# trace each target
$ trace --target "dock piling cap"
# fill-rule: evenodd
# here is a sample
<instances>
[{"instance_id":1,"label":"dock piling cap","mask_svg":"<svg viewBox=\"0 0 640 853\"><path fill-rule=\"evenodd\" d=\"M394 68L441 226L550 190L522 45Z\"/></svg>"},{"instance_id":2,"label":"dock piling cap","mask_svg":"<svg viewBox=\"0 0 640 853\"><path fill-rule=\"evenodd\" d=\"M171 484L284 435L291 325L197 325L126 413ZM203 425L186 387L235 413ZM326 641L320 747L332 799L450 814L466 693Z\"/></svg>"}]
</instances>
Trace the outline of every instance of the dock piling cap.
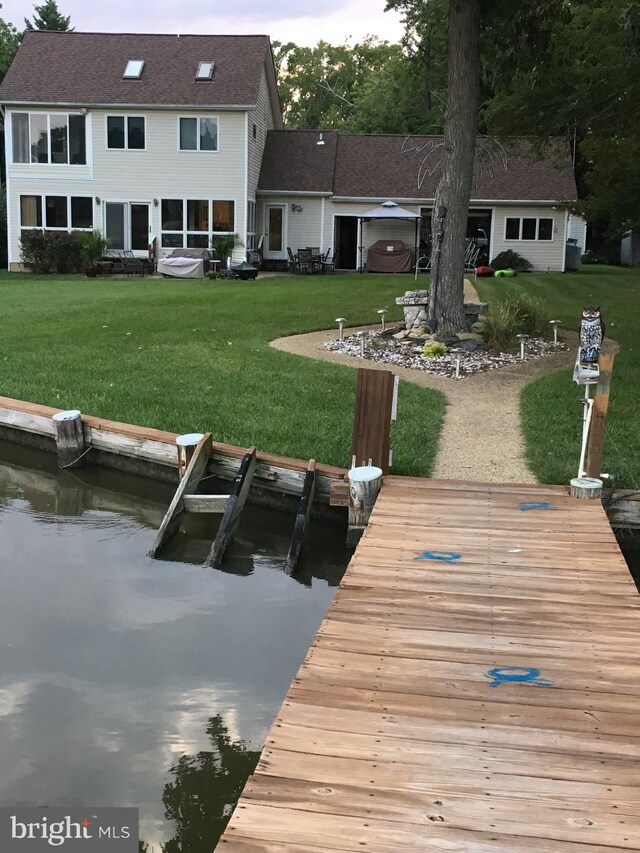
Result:
<instances>
[{"instance_id":1,"label":"dock piling cap","mask_svg":"<svg viewBox=\"0 0 640 853\"><path fill-rule=\"evenodd\" d=\"M56 421L65 421L74 420L80 416L81 416L81 412L78 410L65 410L67 411L62 411L52 416L52 419Z\"/></svg>"},{"instance_id":2,"label":"dock piling cap","mask_svg":"<svg viewBox=\"0 0 640 853\"><path fill-rule=\"evenodd\" d=\"M177 436L176 441L177 446L193 446L198 444L204 438L204 434L196 433L191 433Z\"/></svg>"},{"instance_id":3,"label":"dock piling cap","mask_svg":"<svg viewBox=\"0 0 640 853\"><path fill-rule=\"evenodd\" d=\"M348 474L349 480L360 482L367 482L375 480L383 476L383 472L381 468L373 466L361 466L349 470Z\"/></svg>"}]
</instances>

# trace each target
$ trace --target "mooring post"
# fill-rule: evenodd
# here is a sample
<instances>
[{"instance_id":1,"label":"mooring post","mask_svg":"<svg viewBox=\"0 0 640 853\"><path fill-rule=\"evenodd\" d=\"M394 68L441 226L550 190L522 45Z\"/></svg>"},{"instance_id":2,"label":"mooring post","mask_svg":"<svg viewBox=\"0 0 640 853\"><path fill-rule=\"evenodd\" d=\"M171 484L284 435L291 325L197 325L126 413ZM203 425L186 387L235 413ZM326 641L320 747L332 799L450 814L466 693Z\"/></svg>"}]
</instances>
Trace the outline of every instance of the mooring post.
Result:
<instances>
[{"instance_id":1,"label":"mooring post","mask_svg":"<svg viewBox=\"0 0 640 853\"><path fill-rule=\"evenodd\" d=\"M584 500L600 499L602 495L602 491L603 483L601 479L592 477L580 477L571 479L570 484L570 493L573 498Z\"/></svg>"},{"instance_id":2,"label":"mooring post","mask_svg":"<svg viewBox=\"0 0 640 853\"><path fill-rule=\"evenodd\" d=\"M176 442L178 455L178 466L179 478L182 479L198 445L204 437L204 434L194 433L181 435L176 438Z\"/></svg>"},{"instance_id":3,"label":"mooring post","mask_svg":"<svg viewBox=\"0 0 640 853\"><path fill-rule=\"evenodd\" d=\"M381 468L371 465L353 468L348 472L349 484L349 511L347 543L350 547L357 544L367 524L382 484L383 473Z\"/></svg>"},{"instance_id":4,"label":"mooring post","mask_svg":"<svg viewBox=\"0 0 640 853\"><path fill-rule=\"evenodd\" d=\"M56 432L56 440L58 460L58 466L62 468L81 467L85 462L85 442L81 414L80 410L66 410L52 416Z\"/></svg>"},{"instance_id":5,"label":"mooring post","mask_svg":"<svg viewBox=\"0 0 640 853\"><path fill-rule=\"evenodd\" d=\"M597 478L601 476L606 432L606 422L608 410L611 380L614 358L613 354L602 354L599 360L599 377L594 396L590 430L586 452L586 472L589 477Z\"/></svg>"}]
</instances>

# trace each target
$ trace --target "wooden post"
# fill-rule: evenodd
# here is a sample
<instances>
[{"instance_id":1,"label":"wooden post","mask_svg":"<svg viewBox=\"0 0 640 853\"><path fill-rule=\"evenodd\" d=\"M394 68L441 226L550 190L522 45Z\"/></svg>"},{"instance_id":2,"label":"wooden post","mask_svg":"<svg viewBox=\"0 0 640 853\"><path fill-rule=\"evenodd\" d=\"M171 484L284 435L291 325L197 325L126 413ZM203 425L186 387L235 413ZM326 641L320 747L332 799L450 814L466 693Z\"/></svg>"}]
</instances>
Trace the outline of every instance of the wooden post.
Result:
<instances>
[{"instance_id":1,"label":"wooden post","mask_svg":"<svg viewBox=\"0 0 640 853\"><path fill-rule=\"evenodd\" d=\"M586 470L588 477L598 478L602 472L602 468L605 440L605 432L609 401L609 396L614 357L610 354L600 356L599 363L600 373L593 402L593 407L591 417L591 424L588 441Z\"/></svg>"},{"instance_id":2,"label":"wooden post","mask_svg":"<svg viewBox=\"0 0 640 853\"><path fill-rule=\"evenodd\" d=\"M359 368L357 374L357 382L356 401L351 453L356 459L356 464L365 465L370 458L374 465L382 469L382 473L388 473L390 452L390 426L393 412L395 377L389 370L374 370Z\"/></svg>"},{"instance_id":3,"label":"wooden post","mask_svg":"<svg viewBox=\"0 0 640 853\"><path fill-rule=\"evenodd\" d=\"M178 466L179 478L182 479L193 456L196 448L205 435L194 433L177 436L176 441L178 456Z\"/></svg>"},{"instance_id":4,"label":"wooden post","mask_svg":"<svg viewBox=\"0 0 640 853\"><path fill-rule=\"evenodd\" d=\"M234 488L229 496L219 528L206 562L209 567L219 567L227 547L239 522L241 514L247 499L255 470L256 464L256 450L253 446L242 460Z\"/></svg>"},{"instance_id":5,"label":"wooden post","mask_svg":"<svg viewBox=\"0 0 640 853\"><path fill-rule=\"evenodd\" d=\"M184 496L196 489L205 471L212 452L211 434L209 433L202 437L193 454L186 471L179 484L149 553L149 556L155 558L165 544L177 532L185 511Z\"/></svg>"},{"instance_id":6,"label":"wooden post","mask_svg":"<svg viewBox=\"0 0 640 853\"><path fill-rule=\"evenodd\" d=\"M62 468L81 467L84 463L85 444L81 414L80 410L68 410L56 414L52 416L56 432L56 440L58 459L58 466Z\"/></svg>"},{"instance_id":7,"label":"wooden post","mask_svg":"<svg viewBox=\"0 0 640 853\"><path fill-rule=\"evenodd\" d=\"M349 546L356 545L367 524L382 484L383 471L378 467L372 466L352 468L349 472L349 516L347 542Z\"/></svg>"},{"instance_id":8,"label":"wooden post","mask_svg":"<svg viewBox=\"0 0 640 853\"><path fill-rule=\"evenodd\" d=\"M286 563L287 574L292 575L296 570L305 536L308 528L311 510L315 492L316 474L315 469L316 465L315 460L310 460L303 486L302 494L296 518L290 547Z\"/></svg>"},{"instance_id":9,"label":"wooden post","mask_svg":"<svg viewBox=\"0 0 640 853\"><path fill-rule=\"evenodd\" d=\"M583 477L579 478L573 478L570 482L570 493L573 498L584 500L600 499L602 495L602 489L603 483L599 478Z\"/></svg>"}]
</instances>

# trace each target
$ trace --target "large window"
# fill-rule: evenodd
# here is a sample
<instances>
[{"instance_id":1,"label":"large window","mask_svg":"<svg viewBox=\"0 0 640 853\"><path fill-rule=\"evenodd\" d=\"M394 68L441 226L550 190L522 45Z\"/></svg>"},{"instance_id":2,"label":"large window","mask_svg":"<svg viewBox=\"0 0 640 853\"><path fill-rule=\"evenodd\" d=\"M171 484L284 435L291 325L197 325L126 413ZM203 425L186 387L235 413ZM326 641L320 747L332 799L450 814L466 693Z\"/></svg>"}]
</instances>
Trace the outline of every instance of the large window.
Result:
<instances>
[{"instance_id":1,"label":"large window","mask_svg":"<svg viewBox=\"0 0 640 853\"><path fill-rule=\"evenodd\" d=\"M218 118L192 117L183 117L179 119L179 144L180 150L187 151L218 151Z\"/></svg>"},{"instance_id":2,"label":"large window","mask_svg":"<svg viewBox=\"0 0 640 853\"><path fill-rule=\"evenodd\" d=\"M213 235L233 233L235 228L235 205L233 201L200 199L162 199L161 211L162 243L163 248L209 248Z\"/></svg>"},{"instance_id":3,"label":"large window","mask_svg":"<svg viewBox=\"0 0 640 853\"><path fill-rule=\"evenodd\" d=\"M540 218L534 217L507 217L505 227L505 240L551 241L553 238L553 219L544 217Z\"/></svg>"},{"instance_id":4,"label":"large window","mask_svg":"<svg viewBox=\"0 0 640 853\"><path fill-rule=\"evenodd\" d=\"M144 150L146 146L145 117L141 116L107 116L107 145L108 149Z\"/></svg>"},{"instance_id":5,"label":"large window","mask_svg":"<svg viewBox=\"0 0 640 853\"><path fill-rule=\"evenodd\" d=\"M20 224L22 229L42 228L44 223L45 230L93 230L93 197L77 196L56 196L20 195Z\"/></svg>"},{"instance_id":6,"label":"large window","mask_svg":"<svg viewBox=\"0 0 640 853\"><path fill-rule=\"evenodd\" d=\"M86 125L85 116L81 114L47 113L12 113L12 143L14 163L60 164L86 165Z\"/></svg>"}]
</instances>

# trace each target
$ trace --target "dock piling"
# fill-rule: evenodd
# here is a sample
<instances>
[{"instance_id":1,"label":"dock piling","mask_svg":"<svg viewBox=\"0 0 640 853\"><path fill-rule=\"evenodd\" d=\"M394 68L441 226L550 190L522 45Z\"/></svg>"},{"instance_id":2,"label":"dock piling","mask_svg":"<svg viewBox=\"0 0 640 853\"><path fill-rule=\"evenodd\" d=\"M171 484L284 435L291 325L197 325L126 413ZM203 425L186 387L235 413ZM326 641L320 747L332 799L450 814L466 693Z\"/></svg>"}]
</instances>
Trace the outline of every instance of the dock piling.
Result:
<instances>
[{"instance_id":1,"label":"dock piling","mask_svg":"<svg viewBox=\"0 0 640 853\"><path fill-rule=\"evenodd\" d=\"M55 432L58 460L58 467L63 468L80 467L84 464L85 450L85 444L81 412L77 410L68 410L54 414L52 418L55 428Z\"/></svg>"}]
</instances>

